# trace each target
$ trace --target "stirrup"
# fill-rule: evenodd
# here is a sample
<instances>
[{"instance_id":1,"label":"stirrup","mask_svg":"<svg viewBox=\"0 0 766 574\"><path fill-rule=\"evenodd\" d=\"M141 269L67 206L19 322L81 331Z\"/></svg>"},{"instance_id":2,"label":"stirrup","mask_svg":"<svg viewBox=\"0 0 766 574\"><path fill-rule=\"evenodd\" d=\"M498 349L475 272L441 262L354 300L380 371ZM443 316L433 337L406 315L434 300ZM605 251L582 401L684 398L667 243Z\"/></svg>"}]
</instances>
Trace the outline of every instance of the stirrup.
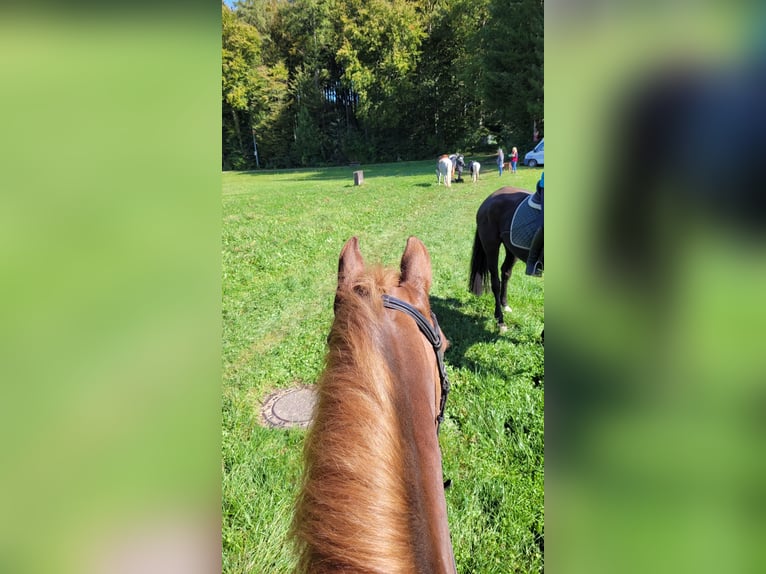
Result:
<instances>
[{"instance_id":1,"label":"stirrup","mask_svg":"<svg viewBox=\"0 0 766 574\"><path fill-rule=\"evenodd\" d=\"M530 270L527 266L526 274L530 276L538 277L542 277L543 266L539 260L535 262L535 263L530 273Z\"/></svg>"}]
</instances>

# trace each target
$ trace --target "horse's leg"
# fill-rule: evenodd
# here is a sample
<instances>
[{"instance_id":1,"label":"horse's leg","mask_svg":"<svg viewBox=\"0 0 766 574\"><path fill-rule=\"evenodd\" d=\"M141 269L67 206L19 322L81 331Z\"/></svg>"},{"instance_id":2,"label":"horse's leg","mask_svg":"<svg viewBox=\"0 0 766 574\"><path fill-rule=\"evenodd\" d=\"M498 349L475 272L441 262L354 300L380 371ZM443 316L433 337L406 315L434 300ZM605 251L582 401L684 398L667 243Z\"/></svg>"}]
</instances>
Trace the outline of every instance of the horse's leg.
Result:
<instances>
[{"instance_id":1,"label":"horse's leg","mask_svg":"<svg viewBox=\"0 0 766 574\"><path fill-rule=\"evenodd\" d=\"M505 312L511 312L511 308L508 306L507 297L507 292L508 284L510 280L513 266L517 258L505 245L506 256L501 268L501 296L500 303Z\"/></svg>"},{"instance_id":2,"label":"horse's leg","mask_svg":"<svg viewBox=\"0 0 766 574\"><path fill-rule=\"evenodd\" d=\"M488 267L490 275L492 292L495 300L495 309L494 316L502 332L506 329L504 322L503 312L500 301L501 299L501 284L498 272L499 249L500 245L498 243L485 246Z\"/></svg>"}]
</instances>

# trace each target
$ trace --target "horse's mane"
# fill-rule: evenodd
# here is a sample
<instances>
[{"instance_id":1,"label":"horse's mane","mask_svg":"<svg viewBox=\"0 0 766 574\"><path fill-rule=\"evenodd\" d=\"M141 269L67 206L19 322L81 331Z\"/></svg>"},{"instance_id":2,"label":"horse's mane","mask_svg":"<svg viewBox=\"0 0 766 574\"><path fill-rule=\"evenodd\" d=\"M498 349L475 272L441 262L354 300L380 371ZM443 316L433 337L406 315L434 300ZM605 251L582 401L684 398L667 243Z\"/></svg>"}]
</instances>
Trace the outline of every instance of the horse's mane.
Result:
<instances>
[{"instance_id":1,"label":"horse's mane","mask_svg":"<svg viewBox=\"0 0 766 574\"><path fill-rule=\"evenodd\" d=\"M292 535L297 545L300 572L356 572L395 573L412 571L415 560L408 510L411 506L404 478L406 469L404 446L395 406L392 380L385 356L385 340L380 326L383 309L381 295L399 282L399 273L378 266L359 275L352 284L336 295L335 319L328 340L329 349L324 372L317 384L318 399L312 424L304 444L305 472L293 519Z\"/></svg>"}]
</instances>

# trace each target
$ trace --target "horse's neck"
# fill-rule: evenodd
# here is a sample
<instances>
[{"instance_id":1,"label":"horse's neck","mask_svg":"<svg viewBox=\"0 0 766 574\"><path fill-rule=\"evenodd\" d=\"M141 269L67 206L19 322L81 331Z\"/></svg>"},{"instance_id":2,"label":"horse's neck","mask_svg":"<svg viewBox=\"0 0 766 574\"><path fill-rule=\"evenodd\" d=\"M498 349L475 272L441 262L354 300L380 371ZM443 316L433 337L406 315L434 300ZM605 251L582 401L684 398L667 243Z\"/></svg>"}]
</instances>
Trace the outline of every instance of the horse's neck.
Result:
<instances>
[{"instance_id":1,"label":"horse's neck","mask_svg":"<svg viewBox=\"0 0 766 574\"><path fill-rule=\"evenodd\" d=\"M415 492L413 498L422 504L422 513L427 533L421 542L426 545L422 549L423 571L448 574L455 573L448 522L440 453L434 425L429 425L417 427L426 432L416 432L413 446L415 457L419 462L416 468L410 467L411 479Z\"/></svg>"},{"instance_id":2,"label":"horse's neck","mask_svg":"<svg viewBox=\"0 0 766 574\"><path fill-rule=\"evenodd\" d=\"M404 369L397 387L403 390L398 400L398 408L402 427L403 443L409 450L406 457L408 463L406 481L410 490L409 497L417 509L412 515L422 523L413 525L413 535L419 571L452 574L455 570L448 524L440 448L436 431L434 406L438 397L434 397L435 382L427 383L429 377L411 369ZM407 365L406 357L395 359L394 363Z\"/></svg>"},{"instance_id":3,"label":"horse's neck","mask_svg":"<svg viewBox=\"0 0 766 574\"><path fill-rule=\"evenodd\" d=\"M361 346L359 352L333 353L334 360L348 367L332 366L322 379L317 413L307 446L310 473L296 512L296 537L303 541L301 562L306 572L327 572L347 569L351 571L420 572L451 574L455 572L448 526L439 448L435 424L438 376L434 372L432 348L426 347L421 335L403 337L385 336L386 349ZM348 368L349 356L355 356L356 364Z\"/></svg>"}]
</instances>

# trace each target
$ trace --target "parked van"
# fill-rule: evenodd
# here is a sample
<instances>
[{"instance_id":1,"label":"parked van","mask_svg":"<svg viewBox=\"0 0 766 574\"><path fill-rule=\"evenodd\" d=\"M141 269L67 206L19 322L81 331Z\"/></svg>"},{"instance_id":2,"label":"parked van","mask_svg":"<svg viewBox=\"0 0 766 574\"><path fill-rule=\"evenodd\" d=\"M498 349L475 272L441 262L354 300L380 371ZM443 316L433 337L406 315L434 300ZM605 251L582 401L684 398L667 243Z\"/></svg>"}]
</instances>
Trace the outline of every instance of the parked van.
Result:
<instances>
[{"instance_id":1,"label":"parked van","mask_svg":"<svg viewBox=\"0 0 766 574\"><path fill-rule=\"evenodd\" d=\"M524 157L524 165L531 167L535 167L539 165L544 165L544 138L535 146L535 148L527 153Z\"/></svg>"}]
</instances>

